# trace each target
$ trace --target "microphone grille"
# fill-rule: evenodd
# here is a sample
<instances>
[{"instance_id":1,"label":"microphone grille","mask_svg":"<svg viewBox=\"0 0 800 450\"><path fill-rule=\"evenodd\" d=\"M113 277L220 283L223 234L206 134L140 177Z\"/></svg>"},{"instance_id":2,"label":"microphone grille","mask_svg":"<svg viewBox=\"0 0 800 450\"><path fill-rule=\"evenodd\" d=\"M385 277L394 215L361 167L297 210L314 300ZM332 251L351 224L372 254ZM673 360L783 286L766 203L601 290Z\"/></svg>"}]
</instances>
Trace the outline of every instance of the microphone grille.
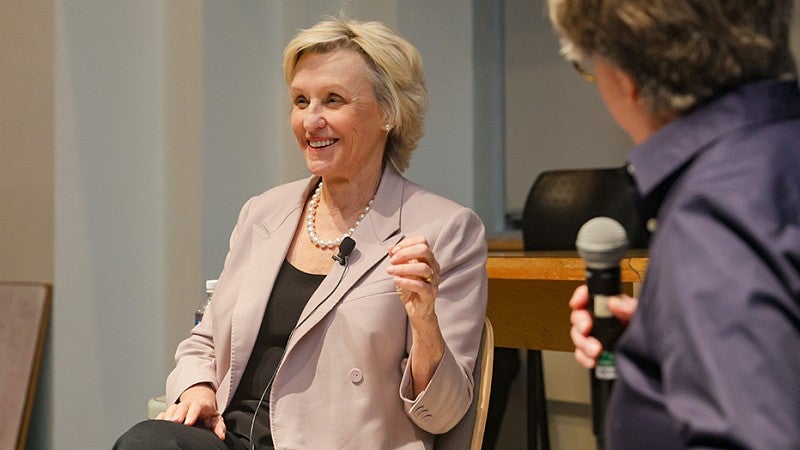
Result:
<instances>
[{"instance_id":1,"label":"microphone grille","mask_svg":"<svg viewBox=\"0 0 800 450\"><path fill-rule=\"evenodd\" d=\"M628 239L624 227L614 219L607 217L595 217L586 222L579 230L575 243L579 254L585 261L587 266L598 268L609 268L617 265L628 248Z\"/></svg>"}]
</instances>

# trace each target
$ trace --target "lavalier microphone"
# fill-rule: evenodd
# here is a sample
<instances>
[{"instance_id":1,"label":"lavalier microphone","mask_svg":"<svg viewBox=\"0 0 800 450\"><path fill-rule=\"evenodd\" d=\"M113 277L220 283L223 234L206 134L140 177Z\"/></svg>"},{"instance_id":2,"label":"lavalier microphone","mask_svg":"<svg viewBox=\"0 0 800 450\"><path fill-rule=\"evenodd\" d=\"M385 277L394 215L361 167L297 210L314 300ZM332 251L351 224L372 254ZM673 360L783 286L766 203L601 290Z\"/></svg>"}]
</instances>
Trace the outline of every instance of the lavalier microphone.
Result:
<instances>
[{"instance_id":1,"label":"lavalier microphone","mask_svg":"<svg viewBox=\"0 0 800 450\"><path fill-rule=\"evenodd\" d=\"M343 266L346 265L347 259L355 248L356 242L352 238L348 236L343 239L339 246L339 251L337 255L332 255L332 259L338 262Z\"/></svg>"}]
</instances>

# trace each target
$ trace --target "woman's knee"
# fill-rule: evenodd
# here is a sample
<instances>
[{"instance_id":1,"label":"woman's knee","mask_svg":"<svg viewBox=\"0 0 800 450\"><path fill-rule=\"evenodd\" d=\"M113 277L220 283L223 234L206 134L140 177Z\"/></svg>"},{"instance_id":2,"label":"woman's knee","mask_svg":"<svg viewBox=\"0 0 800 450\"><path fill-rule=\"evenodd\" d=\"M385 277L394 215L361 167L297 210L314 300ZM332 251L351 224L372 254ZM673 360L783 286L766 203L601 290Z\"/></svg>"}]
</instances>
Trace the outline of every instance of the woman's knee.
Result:
<instances>
[{"instance_id":1,"label":"woman's knee","mask_svg":"<svg viewBox=\"0 0 800 450\"><path fill-rule=\"evenodd\" d=\"M169 450L196 448L220 448L225 449L226 445L214 435L211 431L178 423L161 420L146 420L133 426L118 439L114 445L113 450L138 450L142 449Z\"/></svg>"}]
</instances>

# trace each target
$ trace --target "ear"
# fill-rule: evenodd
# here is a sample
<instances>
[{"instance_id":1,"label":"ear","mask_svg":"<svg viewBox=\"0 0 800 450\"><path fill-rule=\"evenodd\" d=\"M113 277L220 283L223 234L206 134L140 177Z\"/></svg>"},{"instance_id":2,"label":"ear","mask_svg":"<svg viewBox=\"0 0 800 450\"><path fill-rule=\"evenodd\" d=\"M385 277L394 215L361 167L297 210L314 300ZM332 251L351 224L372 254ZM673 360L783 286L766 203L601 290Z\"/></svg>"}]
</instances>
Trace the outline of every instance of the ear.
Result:
<instances>
[{"instance_id":1,"label":"ear","mask_svg":"<svg viewBox=\"0 0 800 450\"><path fill-rule=\"evenodd\" d=\"M620 90L626 100L633 104L638 104L640 100L640 94L638 86L632 76L617 66L613 66L612 75Z\"/></svg>"}]
</instances>

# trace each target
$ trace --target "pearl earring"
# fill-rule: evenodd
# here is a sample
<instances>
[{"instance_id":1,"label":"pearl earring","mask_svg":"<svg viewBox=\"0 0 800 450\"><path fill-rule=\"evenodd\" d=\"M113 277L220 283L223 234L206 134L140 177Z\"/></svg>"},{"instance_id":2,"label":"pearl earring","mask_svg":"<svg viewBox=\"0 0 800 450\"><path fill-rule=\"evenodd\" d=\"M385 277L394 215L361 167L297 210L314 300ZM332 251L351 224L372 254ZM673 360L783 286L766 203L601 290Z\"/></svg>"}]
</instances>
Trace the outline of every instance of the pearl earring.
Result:
<instances>
[{"instance_id":1,"label":"pearl earring","mask_svg":"<svg viewBox=\"0 0 800 450\"><path fill-rule=\"evenodd\" d=\"M391 129L390 125L388 124L384 124L382 128L384 131L389 132Z\"/></svg>"}]
</instances>

